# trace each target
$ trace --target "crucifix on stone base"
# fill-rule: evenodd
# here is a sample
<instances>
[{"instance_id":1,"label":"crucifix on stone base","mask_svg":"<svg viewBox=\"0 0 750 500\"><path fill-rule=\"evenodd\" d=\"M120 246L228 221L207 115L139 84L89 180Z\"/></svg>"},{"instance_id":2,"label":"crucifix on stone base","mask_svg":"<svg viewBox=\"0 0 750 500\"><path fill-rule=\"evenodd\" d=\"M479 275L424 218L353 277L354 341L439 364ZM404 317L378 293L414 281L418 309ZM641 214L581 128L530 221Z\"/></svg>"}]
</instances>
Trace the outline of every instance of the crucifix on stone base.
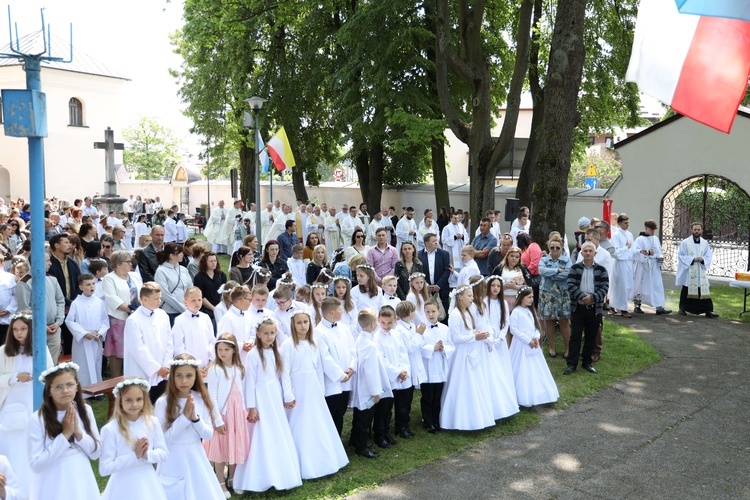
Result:
<instances>
[{"instance_id":1,"label":"crucifix on stone base","mask_svg":"<svg viewBox=\"0 0 750 500\"><path fill-rule=\"evenodd\" d=\"M94 142L94 149L101 149L105 150L105 162L106 176L104 194L94 200L106 205L108 210L121 208L126 199L119 196L116 192L116 182L115 159L114 154L115 150L124 150L124 143L114 143L114 132L109 126L105 131L105 138L104 142Z\"/></svg>"}]
</instances>

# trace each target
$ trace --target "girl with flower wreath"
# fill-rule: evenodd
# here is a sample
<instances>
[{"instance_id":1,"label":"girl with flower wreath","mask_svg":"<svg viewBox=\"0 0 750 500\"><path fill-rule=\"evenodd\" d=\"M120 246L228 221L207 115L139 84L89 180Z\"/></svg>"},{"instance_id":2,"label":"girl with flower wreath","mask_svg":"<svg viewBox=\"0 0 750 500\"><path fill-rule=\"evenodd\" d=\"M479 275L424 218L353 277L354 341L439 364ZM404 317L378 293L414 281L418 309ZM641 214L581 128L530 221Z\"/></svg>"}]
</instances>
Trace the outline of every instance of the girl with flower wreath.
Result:
<instances>
[{"instance_id":1,"label":"girl with flower wreath","mask_svg":"<svg viewBox=\"0 0 750 500\"><path fill-rule=\"evenodd\" d=\"M177 356L169 362L170 368L167 390L156 402L156 415L163 430L169 453L169 457L158 465L157 472L168 500L197 500L226 498L222 491L204 450L201 441L211 439L215 430L220 433L224 433L225 429L221 416L216 412L203 382L200 361L189 354L184 353Z\"/></svg>"},{"instance_id":2,"label":"girl with flower wreath","mask_svg":"<svg viewBox=\"0 0 750 500\"><path fill-rule=\"evenodd\" d=\"M30 499L35 500L66 500L72 497L82 500L100 499L100 492L89 461L99 459L101 452L100 438L93 411L84 402L77 374L80 368L74 363L65 361L44 371L38 379L44 384L43 401L39 409L31 416L28 449L32 474Z\"/></svg>"},{"instance_id":3,"label":"girl with flower wreath","mask_svg":"<svg viewBox=\"0 0 750 500\"><path fill-rule=\"evenodd\" d=\"M18 482L22 498L28 498L31 481L31 472L28 453L29 421L34 409L32 375L33 371L32 332L32 317L29 311L11 315L6 342L0 350L0 455L4 455L11 461ZM46 349L46 368L54 366L48 349Z\"/></svg>"},{"instance_id":4,"label":"girl with flower wreath","mask_svg":"<svg viewBox=\"0 0 750 500\"><path fill-rule=\"evenodd\" d=\"M169 454L162 429L153 412L149 397L150 383L144 379L133 376L120 382L114 387L115 406L112 418L101 430L102 452L99 464L100 476L111 476L101 497L106 500L136 499L166 500L166 496L153 465L163 462Z\"/></svg>"}]
</instances>

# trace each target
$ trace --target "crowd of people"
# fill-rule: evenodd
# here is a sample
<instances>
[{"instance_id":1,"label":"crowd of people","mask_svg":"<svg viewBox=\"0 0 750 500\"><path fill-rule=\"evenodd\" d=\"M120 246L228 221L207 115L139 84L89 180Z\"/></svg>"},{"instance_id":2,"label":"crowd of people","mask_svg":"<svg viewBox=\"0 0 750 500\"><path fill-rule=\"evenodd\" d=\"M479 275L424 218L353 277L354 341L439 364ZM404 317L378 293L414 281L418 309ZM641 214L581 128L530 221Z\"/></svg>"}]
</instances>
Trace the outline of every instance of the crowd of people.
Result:
<instances>
[{"instance_id":1,"label":"crowd of people","mask_svg":"<svg viewBox=\"0 0 750 500\"><path fill-rule=\"evenodd\" d=\"M502 231L499 211L485 213L472 237L468 211L441 208L436 219L429 208L417 224L412 207L384 209L370 215L365 204L337 209L297 202L297 207L276 201L261 212L262 232L256 236L254 204L246 213L240 200L227 210L221 200L205 224L206 242L188 237L184 215L174 206L165 211L159 201L130 196L121 210L102 211L90 197L69 203L52 198L45 204L46 276L31 276L28 204L21 199L7 206L0 198L0 425L0 498L65 498L72 490L59 488L63 477L78 498L100 498L89 460L99 459L99 474L110 477L104 498L229 498L232 492L291 489L308 480L336 473L349 462L344 444L344 415L350 407L354 413L347 443L356 454L370 458L417 433L409 417L416 389L420 395L421 425L426 433L487 428L527 407L556 402L559 395L544 354L556 358L556 331L561 332L569 376L580 366L590 373L602 355L603 315L640 313L644 304L654 307L657 315L666 314L660 265L663 259L654 221L644 221L644 233L633 239L626 214L614 214L610 222L582 217L570 248L566 234L550 233L545 250L530 239L530 211L523 207L507 232ZM680 248L677 284L682 287L679 312L714 316L706 273L713 257L697 223ZM30 301L32 280L44 278L46 291L46 322L47 353L43 407L33 412ZM81 388L120 375L113 418L99 430ZM220 254L231 256L228 275L221 269Z\"/></svg>"}]
</instances>

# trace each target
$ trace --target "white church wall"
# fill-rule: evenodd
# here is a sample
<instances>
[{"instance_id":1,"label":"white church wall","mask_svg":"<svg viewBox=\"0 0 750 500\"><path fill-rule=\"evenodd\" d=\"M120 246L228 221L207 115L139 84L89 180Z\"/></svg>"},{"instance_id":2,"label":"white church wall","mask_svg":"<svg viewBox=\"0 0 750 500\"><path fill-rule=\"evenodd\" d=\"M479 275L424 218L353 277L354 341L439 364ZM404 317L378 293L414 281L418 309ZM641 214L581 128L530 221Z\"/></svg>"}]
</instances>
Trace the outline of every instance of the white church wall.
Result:
<instances>
[{"instance_id":1,"label":"white church wall","mask_svg":"<svg viewBox=\"0 0 750 500\"><path fill-rule=\"evenodd\" d=\"M105 172L105 151L93 149L93 142L104 141L104 131L109 125L115 132L115 142L122 142L123 121L120 94L124 80L46 68L42 68L42 89L47 101L48 137L44 142L45 156L45 179L46 195L70 200L74 198L104 192ZM0 135L0 166L7 168L10 174L10 193L0 193L0 196L23 197L27 199L29 190L27 140ZM25 75L20 66L0 67L0 88L25 88ZM75 97L83 103L83 127L68 127L68 104L71 97ZM122 163L122 151L115 151L115 163Z\"/></svg>"},{"instance_id":2,"label":"white church wall","mask_svg":"<svg viewBox=\"0 0 750 500\"><path fill-rule=\"evenodd\" d=\"M671 188L684 179L701 174L711 174L723 176L733 181L750 194L750 171L747 167L748 140L750 140L750 119L738 114L730 134L724 134L686 118L678 119L617 148L623 163L622 177L611 190L610 195L613 200L613 212L626 212L631 218L631 231L634 235L643 230L643 220L653 219L659 222L662 198Z\"/></svg>"}]
</instances>

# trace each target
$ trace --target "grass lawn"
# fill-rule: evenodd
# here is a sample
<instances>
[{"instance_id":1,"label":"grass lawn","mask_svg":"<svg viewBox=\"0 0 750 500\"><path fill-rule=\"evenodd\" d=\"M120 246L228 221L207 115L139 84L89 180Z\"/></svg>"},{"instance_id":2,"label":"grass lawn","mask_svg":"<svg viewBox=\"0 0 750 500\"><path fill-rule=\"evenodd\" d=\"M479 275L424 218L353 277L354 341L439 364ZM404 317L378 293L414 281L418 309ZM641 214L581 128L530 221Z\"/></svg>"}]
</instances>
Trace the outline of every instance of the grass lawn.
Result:
<instances>
[{"instance_id":1,"label":"grass lawn","mask_svg":"<svg viewBox=\"0 0 750 500\"><path fill-rule=\"evenodd\" d=\"M710 288L711 296L714 306L714 311L724 318L745 323L750 323L750 314L745 314L741 317L738 315L743 311L744 289L730 287L728 286L712 286ZM666 300L666 307L673 310L675 315L679 307L680 288L669 288L665 290Z\"/></svg>"},{"instance_id":2,"label":"grass lawn","mask_svg":"<svg viewBox=\"0 0 750 500\"><path fill-rule=\"evenodd\" d=\"M408 440L399 439L397 445L387 450L377 450L381 456L376 459L367 459L354 455L353 450L347 448L351 461L349 465L333 476L312 481L305 481L301 487L287 492L270 491L262 494L246 494L241 498L266 498L275 497L298 498L332 498L343 497L356 491L374 488L390 478L442 458L486 440L524 431L539 421L540 417L535 409L525 410L491 428L474 432L444 431L435 435L429 434L420 427L420 392L416 390L411 415L412 429L417 435L414 439ZM557 358L547 358L561 395L560 400L555 404L555 408L562 409L584 397L592 395L601 389L658 361L661 356L649 344L623 326L605 320L604 341L604 356L596 365L599 375L593 376L582 370L567 378L562 375L566 363L561 355L564 351L561 335L557 335ZM106 401L100 401L93 404L99 428L106 422ZM345 425L344 441L348 441L351 416L349 411ZM102 479L97 475L102 490L106 483L106 478ZM94 471L98 474L98 466L94 462Z\"/></svg>"}]
</instances>

